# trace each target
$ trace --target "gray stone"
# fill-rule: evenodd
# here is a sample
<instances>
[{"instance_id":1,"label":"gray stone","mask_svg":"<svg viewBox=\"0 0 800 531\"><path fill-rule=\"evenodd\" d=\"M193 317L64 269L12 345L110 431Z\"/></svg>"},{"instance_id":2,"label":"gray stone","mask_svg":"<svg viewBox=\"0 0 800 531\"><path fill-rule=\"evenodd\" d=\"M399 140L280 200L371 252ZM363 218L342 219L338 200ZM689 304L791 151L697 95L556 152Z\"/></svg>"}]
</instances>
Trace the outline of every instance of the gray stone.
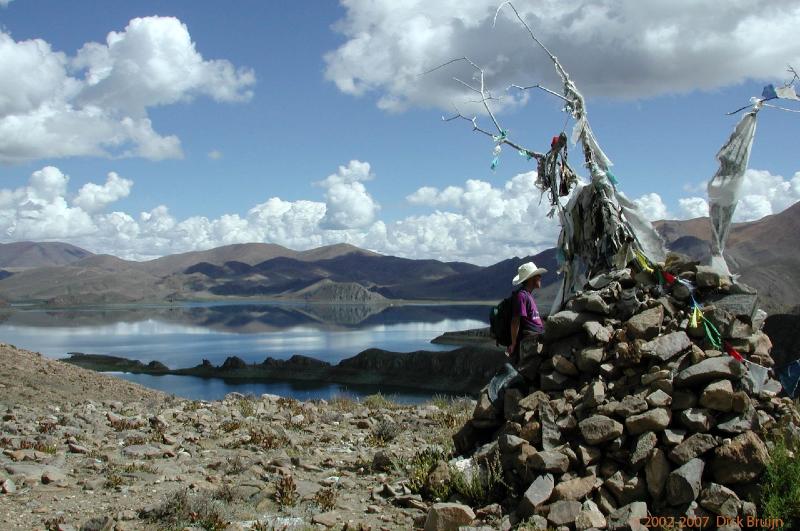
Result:
<instances>
[{"instance_id":1,"label":"gray stone","mask_svg":"<svg viewBox=\"0 0 800 531\"><path fill-rule=\"evenodd\" d=\"M539 417L541 424L541 436L542 448L545 450L551 450L561 445L561 433L557 423L557 417L555 412L549 402L543 401L538 404Z\"/></svg>"},{"instance_id":2,"label":"gray stone","mask_svg":"<svg viewBox=\"0 0 800 531\"><path fill-rule=\"evenodd\" d=\"M766 447L762 440L753 431L748 431L734 438L730 444L722 445L716 448L711 464L711 470L716 482L725 485L747 483L758 478L769 460L769 455Z\"/></svg>"},{"instance_id":3,"label":"gray stone","mask_svg":"<svg viewBox=\"0 0 800 531\"><path fill-rule=\"evenodd\" d=\"M637 438L630 456L630 460L633 470L638 470L644 466L648 457L657 444L657 437L655 433L651 431L649 431L642 434Z\"/></svg>"},{"instance_id":4,"label":"gray stone","mask_svg":"<svg viewBox=\"0 0 800 531\"><path fill-rule=\"evenodd\" d=\"M702 507L715 514L732 518L738 516L741 503L739 498L734 491L716 483L710 483L701 491L699 502Z\"/></svg>"},{"instance_id":5,"label":"gray stone","mask_svg":"<svg viewBox=\"0 0 800 531\"><path fill-rule=\"evenodd\" d=\"M684 331L677 331L656 338L640 346L640 353L666 362L691 346L691 341Z\"/></svg>"},{"instance_id":6,"label":"gray stone","mask_svg":"<svg viewBox=\"0 0 800 531\"><path fill-rule=\"evenodd\" d=\"M585 305L585 310L594 313L598 313L604 315L608 315L610 312L610 308L608 305L598 293L589 293L586 298Z\"/></svg>"},{"instance_id":7,"label":"gray stone","mask_svg":"<svg viewBox=\"0 0 800 531\"><path fill-rule=\"evenodd\" d=\"M717 438L712 435L704 433L696 433L685 440L671 450L669 457L675 463L682 465L691 460L702 455L708 451L716 447L718 443Z\"/></svg>"},{"instance_id":8,"label":"gray stone","mask_svg":"<svg viewBox=\"0 0 800 531\"><path fill-rule=\"evenodd\" d=\"M751 320L754 315L757 308L757 293L740 293L738 294L726 294L716 295L712 294L707 297L705 302L711 304L716 308L723 310L734 316L743 316Z\"/></svg>"},{"instance_id":9,"label":"gray stone","mask_svg":"<svg viewBox=\"0 0 800 531\"><path fill-rule=\"evenodd\" d=\"M591 445L596 445L613 439L620 436L623 432L623 428L622 424L604 415L595 415L579 422L578 426L586 442Z\"/></svg>"},{"instance_id":10,"label":"gray stone","mask_svg":"<svg viewBox=\"0 0 800 531\"><path fill-rule=\"evenodd\" d=\"M605 400L605 387L602 381L597 380L591 383L584 394L583 403L590 407L595 407L600 404Z\"/></svg>"},{"instance_id":11,"label":"gray stone","mask_svg":"<svg viewBox=\"0 0 800 531\"><path fill-rule=\"evenodd\" d=\"M662 434L662 439L665 444L669 446L680 444L684 439L687 431L680 429L668 429L670 428L664 430Z\"/></svg>"},{"instance_id":12,"label":"gray stone","mask_svg":"<svg viewBox=\"0 0 800 531\"><path fill-rule=\"evenodd\" d=\"M593 374L598 372L605 356L604 348L600 347L589 347L579 351L576 357L576 365L580 371Z\"/></svg>"},{"instance_id":13,"label":"gray stone","mask_svg":"<svg viewBox=\"0 0 800 531\"><path fill-rule=\"evenodd\" d=\"M452 531L457 530L460 526L470 524L475 518L475 514L469 506L457 503L437 503L430 507L424 526L424 531Z\"/></svg>"},{"instance_id":14,"label":"gray stone","mask_svg":"<svg viewBox=\"0 0 800 531\"><path fill-rule=\"evenodd\" d=\"M563 390L569 386L571 380L568 376L556 371L552 371L552 372L540 374L540 388L544 391L558 391Z\"/></svg>"},{"instance_id":15,"label":"gray stone","mask_svg":"<svg viewBox=\"0 0 800 531\"><path fill-rule=\"evenodd\" d=\"M663 322L664 314L664 308L660 305L644 311L630 318L625 324L628 335L632 338L649 340L657 336L660 331Z\"/></svg>"},{"instance_id":16,"label":"gray stone","mask_svg":"<svg viewBox=\"0 0 800 531\"><path fill-rule=\"evenodd\" d=\"M618 404L615 410L616 414L625 418L648 410L648 406L646 401L641 395L628 395Z\"/></svg>"},{"instance_id":17,"label":"gray stone","mask_svg":"<svg viewBox=\"0 0 800 531\"><path fill-rule=\"evenodd\" d=\"M102 517L98 517L92 518L83 524L80 529L82 531L112 531L115 526L115 522L113 518L109 516L104 516Z\"/></svg>"},{"instance_id":18,"label":"gray stone","mask_svg":"<svg viewBox=\"0 0 800 531\"><path fill-rule=\"evenodd\" d=\"M545 323L545 338L549 341L562 338L576 333L582 330L582 325L589 320L595 320L591 314L578 313L568 310L564 310L548 317Z\"/></svg>"},{"instance_id":19,"label":"gray stone","mask_svg":"<svg viewBox=\"0 0 800 531\"><path fill-rule=\"evenodd\" d=\"M723 421L718 423L715 427L715 429L723 433L734 435L750 431L754 429L754 415L755 411L751 409L747 412L740 415L727 418Z\"/></svg>"},{"instance_id":20,"label":"gray stone","mask_svg":"<svg viewBox=\"0 0 800 531\"><path fill-rule=\"evenodd\" d=\"M631 416L627 418L625 423L627 431L631 434L636 435L648 431L660 431L667 427L671 419L671 411L665 408L656 408L640 414Z\"/></svg>"},{"instance_id":21,"label":"gray stone","mask_svg":"<svg viewBox=\"0 0 800 531\"><path fill-rule=\"evenodd\" d=\"M591 493L594 488L595 482L597 478L593 475L580 478L576 478L562 482L555 486L553 493L553 499L557 501L560 500L581 500Z\"/></svg>"},{"instance_id":22,"label":"gray stone","mask_svg":"<svg viewBox=\"0 0 800 531\"><path fill-rule=\"evenodd\" d=\"M646 399L647 402L650 407L668 407L672 402L672 397L665 392L659 389L652 393L647 396Z\"/></svg>"},{"instance_id":23,"label":"gray stone","mask_svg":"<svg viewBox=\"0 0 800 531\"><path fill-rule=\"evenodd\" d=\"M569 376L575 376L578 374L578 370L574 364L569 360L565 357L561 355L554 355L551 359L554 369L564 375Z\"/></svg>"},{"instance_id":24,"label":"gray stone","mask_svg":"<svg viewBox=\"0 0 800 531\"><path fill-rule=\"evenodd\" d=\"M614 496L620 506L627 504L634 501L643 499L647 493L647 488L644 479L636 475L629 476L621 471L618 471L605 481L604 485Z\"/></svg>"},{"instance_id":25,"label":"gray stone","mask_svg":"<svg viewBox=\"0 0 800 531\"><path fill-rule=\"evenodd\" d=\"M646 531L648 528L641 523L641 520L647 517L648 513L647 503L638 501L624 506L609 514L607 518L608 528L609 531Z\"/></svg>"},{"instance_id":26,"label":"gray stone","mask_svg":"<svg viewBox=\"0 0 800 531\"><path fill-rule=\"evenodd\" d=\"M698 287L711 288L718 288L720 285L720 273L710 266L697 265L695 280Z\"/></svg>"},{"instance_id":27,"label":"gray stone","mask_svg":"<svg viewBox=\"0 0 800 531\"><path fill-rule=\"evenodd\" d=\"M730 380L720 380L715 382L710 383L703 391L700 398L699 403L702 407L718 411L727 412L732 410L733 398L733 389Z\"/></svg>"},{"instance_id":28,"label":"gray stone","mask_svg":"<svg viewBox=\"0 0 800 531\"><path fill-rule=\"evenodd\" d=\"M590 500L586 500L582 505L580 514L575 518L575 527L577 531L584 531L590 529L601 529L606 527L606 519L596 503Z\"/></svg>"},{"instance_id":29,"label":"gray stone","mask_svg":"<svg viewBox=\"0 0 800 531\"><path fill-rule=\"evenodd\" d=\"M163 451L158 447L151 445L134 445L123 448L122 452L125 456L138 459L147 458L160 457L163 455Z\"/></svg>"},{"instance_id":30,"label":"gray stone","mask_svg":"<svg viewBox=\"0 0 800 531\"><path fill-rule=\"evenodd\" d=\"M670 378L671 374L670 370L661 370L649 373L648 373L641 376L641 381L642 385L649 385L652 383L662 380L666 380Z\"/></svg>"},{"instance_id":31,"label":"gray stone","mask_svg":"<svg viewBox=\"0 0 800 531\"><path fill-rule=\"evenodd\" d=\"M699 496L701 488L701 480L703 471L705 464L702 459L696 458L689 461L669 474L666 485L667 502L672 505L680 505L692 502Z\"/></svg>"},{"instance_id":32,"label":"gray stone","mask_svg":"<svg viewBox=\"0 0 800 531\"><path fill-rule=\"evenodd\" d=\"M596 321L589 321L583 324L583 328L587 335L589 341L597 342L605 344L611 340L612 335L612 331L608 328Z\"/></svg>"},{"instance_id":33,"label":"gray stone","mask_svg":"<svg viewBox=\"0 0 800 531\"><path fill-rule=\"evenodd\" d=\"M581 511L582 507L581 502L575 501L569 501L564 500L551 503L547 517L548 521L557 526L568 525L574 523L576 518Z\"/></svg>"},{"instance_id":34,"label":"gray stone","mask_svg":"<svg viewBox=\"0 0 800 531\"><path fill-rule=\"evenodd\" d=\"M555 451L543 451L535 454L528 460L529 463L534 469L548 472L561 474L567 471L569 467L569 461L566 455Z\"/></svg>"},{"instance_id":35,"label":"gray stone","mask_svg":"<svg viewBox=\"0 0 800 531\"><path fill-rule=\"evenodd\" d=\"M6 478L1 480L0 481L0 491L4 494L11 494L16 492L16 486L14 482L11 478Z\"/></svg>"},{"instance_id":36,"label":"gray stone","mask_svg":"<svg viewBox=\"0 0 800 531\"><path fill-rule=\"evenodd\" d=\"M645 467L645 473L648 492L656 500L660 499L664 491L665 484L670 471L670 465L663 450L656 448L652 453Z\"/></svg>"},{"instance_id":37,"label":"gray stone","mask_svg":"<svg viewBox=\"0 0 800 531\"><path fill-rule=\"evenodd\" d=\"M698 363L683 370L675 377L674 382L676 386L694 386L721 379L727 379L738 380L744 375L745 371L744 365L731 357L727 356L706 359Z\"/></svg>"},{"instance_id":38,"label":"gray stone","mask_svg":"<svg viewBox=\"0 0 800 531\"><path fill-rule=\"evenodd\" d=\"M41 478L41 482L44 484L58 483L62 483L66 481L67 477L63 471L53 467L45 466Z\"/></svg>"},{"instance_id":39,"label":"gray stone","mask_svg":"<svg viewBox=\"0 0 800 531\"><path fill-rule=\"evenodd\" d=\"M670 406L673 411L678 410L682 410L691 408L697 406L697 397L695 393L686 389L679 389L671 393L672 398L672 402Z\"/></svg>"},{"instance_id":40,"label":"gray stone","mask_svg":"<svg viewBox=\"0 0 800 531\"><path fill-rule=\"evenodd\" d=\"M707 432L712 426L713 422L713 418L709 411L705 409L695 408L691 408L681 412L679 417L682 424L689 430L693 432Z\"/></svg>"},{"instance_id":41,"label":"gray stone","mask_svg":"<svg viewBox=\"0 0 800 531\"><path fill-rule=\"evenodd\" d=\"M551 473L539 476L535 479L524 493L519 505L516 511L524 518L532 516L537 508L547 502L550 498L554 488L554 477Z\"/></svg>"},{"instance_id":42,"label":"gray stone","mask_svg":"<svg viewBox=\"0 0 800 531\"><path fill-rule=\"evenodd\" d=\"M592 446L581 445L578 446L578 451L577 453L584 467L587 467L596 463L602 456L602 452L598 449Z\"/></svg>"}]
</instances>

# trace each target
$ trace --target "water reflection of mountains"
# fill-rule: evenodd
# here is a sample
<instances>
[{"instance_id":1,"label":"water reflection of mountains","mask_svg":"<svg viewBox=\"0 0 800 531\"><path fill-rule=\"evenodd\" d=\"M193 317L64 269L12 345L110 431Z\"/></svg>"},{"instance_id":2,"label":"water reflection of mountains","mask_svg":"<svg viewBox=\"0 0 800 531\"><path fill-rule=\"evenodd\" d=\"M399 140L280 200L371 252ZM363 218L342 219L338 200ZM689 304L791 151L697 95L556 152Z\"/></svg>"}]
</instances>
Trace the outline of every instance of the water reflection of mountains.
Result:
<instances>
[{"instance_id":1,"label":"water reflection of mountains","mask_svg":"<svg viewBox=\"0 0 800 531\"><path fill-rule=\"evenodd\" d=\"M435 323L440 321L469 319L483 321L487 319L488 307L477 305L446 304L428 305L408 305L310 304L302 305L280 304L218 304L220 305L154 306L37 310L11 310L0 315L0 322L5 325L55 327L75 327L107 325L155 320L169 323L203 327L218 331L238 333L253 333L277 331L302 326L321 329L354 328L396 325L407 323Z\"/></svg>"}]
</instances>

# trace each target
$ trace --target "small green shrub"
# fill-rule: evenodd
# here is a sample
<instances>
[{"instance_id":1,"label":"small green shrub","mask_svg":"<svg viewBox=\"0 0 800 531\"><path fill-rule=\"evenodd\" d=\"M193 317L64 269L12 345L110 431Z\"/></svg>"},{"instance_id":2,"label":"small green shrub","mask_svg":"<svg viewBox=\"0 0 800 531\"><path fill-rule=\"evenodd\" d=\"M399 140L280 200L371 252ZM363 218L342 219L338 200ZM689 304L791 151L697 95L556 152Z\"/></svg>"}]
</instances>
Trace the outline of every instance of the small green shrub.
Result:
<instances>
[{"instance_id":1,"label":"small green shrub","mask_svg":"<svg viewBox=\"0 0 800 531\"><path fill-rule=\"evenodd\" d=\"M243 398L239 399L237 403L239 410L243 417L250 417L255 415L255 397L248 395Z\"/></svg>"},{"instance_id":2,"label":"small green shrub","mask_svg":"<svg viewBox=\"0 0 800 531\"><path fill-rule=\"evenodd\" d=\"M363 400L364 405L371 410L384 409L394 409L399 406L379 392L372 395L366 396Z\"/></svg>"},{"instance_id":3,"label":"small green shrub","mask_svg":"<svg viewBox=\"0 0 800 531\"><path fill-rule=\"evenodd\" d=\"M501 501L508 495L510 488L505 481L499 455L495 454L483 465L480 470L468 477L457 469L451 468L451 475L453 486L453 490L467 500L471 506L482 507L492 503Z\"/></svg>"},{"instance_id":4,"label":"small green shrub","mask_svg":"<svg viewBox=\"0 0 800 531\"><path fill-rule=\"evenodd\" d=\"M782 436L777 436L774 440L774 447L770 454L771 459L767 466L761 482L761 510L758 516L762 519L768 518L781 519L784 523L783 529L800 529L800 455L800 444L789 442Z\"/></svg>"},{"instance_id":5,"label":"small green shrub","mask_svg":"<svg viewBox=\"0 0 800 531\"><path fill-rule=\"evenodd\" d=\"M207 493L192 495L185 489L168 496L166 501L147 517L151 520L159 522L159 528L176 529L181 529L185 527L199 527L207 531L222 531L229 525L223 516L223 511L218 501L211 500Z\"/></svg>"},{"instance_id":6,"label":"small green shrub","mask_svg":"<svg viewBox=\"0 0 800 531\"><path fill-rule=\"evenodd\" d=\"M385 419L381 419L378 423L374 425L368 438L368 443L374 446L382 447L399 435L401 428L397 423Z\"/></svg>"},{"instance_id":7,"label":"small green shrub","mask_svg":"<svg viewBox=\"0 0 800 531\"><path fill-rule=\"evenodd\" d=\"M413 493L429 497L431 494L426 491L426 481L431 471L439 460L447 460L449 456L443 450L436 448L426 448L420 452L417 452L413 457L404 464L398 463L397 465L408 478L408 486Z\"/></svg>"},{"instance_id":8,"label":"small green shrub","mask_svg":"<svg viewBox=\"0 0 800 531\"><path fill-rule=\"evenodd\" d=\"M344 412L351 412L355 410L357 406L357 402L352 398L348 396L344 395L336 395L331 398L328 402L330 407L337 411Z\"/></svg>"}]
</instances>

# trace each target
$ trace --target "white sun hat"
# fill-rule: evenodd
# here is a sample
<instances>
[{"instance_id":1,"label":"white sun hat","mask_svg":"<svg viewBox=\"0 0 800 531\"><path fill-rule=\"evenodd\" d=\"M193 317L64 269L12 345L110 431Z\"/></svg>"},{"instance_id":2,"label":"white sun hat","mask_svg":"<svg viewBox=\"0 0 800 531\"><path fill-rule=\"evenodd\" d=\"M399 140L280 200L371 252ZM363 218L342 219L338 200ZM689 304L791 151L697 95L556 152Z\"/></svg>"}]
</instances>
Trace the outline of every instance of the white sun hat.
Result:
<instances>
[{"instance_id":1,"label":"white sun hat","mask_svg":"<svg viewBox=\"0 0 800 531\"><path fill-rule=\"evenodd\" d=\"M516 286L524 282L528 279L534 276L541 275L547 272L547 269L543 268L539 268L532 262L527 262L518 267L518 273L512 280L512 284Z\"/></svg>"}]
</instances>

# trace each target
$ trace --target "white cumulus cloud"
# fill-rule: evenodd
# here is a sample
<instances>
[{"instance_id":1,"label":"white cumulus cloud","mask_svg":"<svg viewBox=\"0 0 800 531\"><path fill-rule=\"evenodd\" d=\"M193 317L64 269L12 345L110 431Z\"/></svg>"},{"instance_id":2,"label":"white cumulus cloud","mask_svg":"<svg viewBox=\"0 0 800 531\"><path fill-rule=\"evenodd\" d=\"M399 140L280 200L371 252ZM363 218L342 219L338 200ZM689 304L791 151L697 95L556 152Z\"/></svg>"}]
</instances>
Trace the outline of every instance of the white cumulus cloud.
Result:
<instances>
[{"instance_id":1,"label":"white cumulus cloud","mask_svg":"<svg viewBox=\"0 0 800 531\"><path fill-rule=\"evenodd\" d=\"M375 177L368 162L351 161L320 182L322 201L306 200L289 201L276 197L267 198L242 213L228 213L215 218L197 215L181 219L172 214L167 204L137 214L113 210L114 202L131 194L133 182L110 171L104 184L88 183L71 192L68 177L52 165L32 173L26 186L14 189L0 189L0 241L63 240L99 253L108 253L131 259L149 259L167 254L206 249L233 243L270 242L301 250L342 242L388 254L412 258L432 258L447 261L457 260L487 265L512 257L535 254L555 245L560 229L557 218L547 217L551 206L535 186L536 172L522 173L499 185L475 179L441 189L427 186L407 194L407 200L428 212L391 221L379 219L377 204L366 187ZM800 200L800 171L789 179L753 169L746 174L743 189L746 193L736 212L737 222L776 213ZM673 217L664 200L654 192L634 200L651 220ZM697 196L678 199L678 218L689 218L708 215L707 201Z\"/></svg>"},{"instance_id":2,"label":"white cumulus cloud","mask_svg":"<svg viewBox=\"0 0 800 531\"><path fill-rule=\"evenodd\" d=\"M633 200L647 220L652 221L666 219L672 216L668 212L667 208L659 194L655 193L650 193L642 196L643 197Z\"/></svg>"},{"instance_id":3,"label":"white cumulus cloud","mask_svg":"<svg viewBox=\"0 0 800 531\"><path fill-rule=\"evenodd\" d=\"M102 185L98 185L94 183L87 183L79 190L77 195L72 204L88 212L93 212L104 208L111 203L129 195L133 182L130 180L122 178L114 172L109 172L106 183Z\"/></svg>"},{"instance_id":4,"label":"white cumulus cloud","mask_svg":"<svg viewBox=\"0 0 800 531\"><path fill-rule=\"evenodd\" d=\"M201 95L223 102L245 101L251 98L255 77L252 69L236 68L227 60L206 60L197 52L187 27L174 17L133 18L123 32L109 32L105 43L87 42L73 57L54 49L43 39L16 41L7 33L0 31L0 76L4 81L0 86L0 162L16 162L48 157L87 156L137 156L155 160L182 157L180 141L176 136L157 133L148 115L148 108L189 101Z\"/></svg>"},{"instance_id":5,"label":"white cumulus cloud","mask_svg":"<svg viewBox=\"0 0 800 531\"><path fill-rule=\"evenodd\" d=\"M559 58L586 94L616 97L641 97L725 86L749 79L771 79L784 77L786 64L800 64L800 50L796 43L796 29L800 23L800 6L797 2L760 0L745 2L679 2L660 0L582 0L571 2L545 0L534 2L516 1L515 6L538 36ZM415 106L436 106L449 109L452 101L463 101L466 91L451 79L453 75L471 83L473 71L463 62L420 77L423 72L452 59L466 56L485 68L490 83L501 92L512 83L525 84L541 82L555 86L552 64L506 7L501 12L495 28L491 28L498 0L443 1L341 0L347 13L334 27L346 41L326 55L326 77L342 91L357 96L374 92L379 107L394 110Z\"/></svg>"},{"instance_id":6,"label":"white cumulus cloud","mask_svg":"<svg viewBox=\"0 0 800 531\"><path fill-rule=\"evenodd\" d=\"M373 222L380 207L367 191L363 182L374 178L370 173L370 163L353 160L346 166L340 166L337 173L330 176L316 184L326 189L325 196L327 209L322 222L323 227L330 229L349 229L366 227Z\"/></svg>"}]
</instances>

